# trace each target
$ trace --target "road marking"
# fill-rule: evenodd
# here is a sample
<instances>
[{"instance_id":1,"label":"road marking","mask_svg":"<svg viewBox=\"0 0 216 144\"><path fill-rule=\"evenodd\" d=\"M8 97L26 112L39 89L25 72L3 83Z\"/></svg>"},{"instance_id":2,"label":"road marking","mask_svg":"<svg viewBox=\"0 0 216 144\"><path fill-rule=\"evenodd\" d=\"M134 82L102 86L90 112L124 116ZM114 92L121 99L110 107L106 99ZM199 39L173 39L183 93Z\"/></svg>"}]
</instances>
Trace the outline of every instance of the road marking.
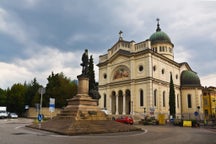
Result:
<instances>
[{"instance_id":1,"label":"road marking","mask_svg":"<svg viewBox=\"0 0 216 144\"><path fill-rule=\"evenodd\" d=\"M18 126L14 128L16 130L20 128L25 127L26 126Z\"/></svg>"}]
</instances>

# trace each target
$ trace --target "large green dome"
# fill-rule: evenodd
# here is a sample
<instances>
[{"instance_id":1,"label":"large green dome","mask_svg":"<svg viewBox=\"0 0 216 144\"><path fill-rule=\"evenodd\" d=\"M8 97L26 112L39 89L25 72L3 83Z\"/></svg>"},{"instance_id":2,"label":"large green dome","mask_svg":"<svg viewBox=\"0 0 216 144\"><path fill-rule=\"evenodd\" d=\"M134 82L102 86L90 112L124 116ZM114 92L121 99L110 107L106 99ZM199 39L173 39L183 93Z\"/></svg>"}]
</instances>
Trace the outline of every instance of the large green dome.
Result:
<instances>
[{"instance_id":1,"label":"large green dome","mask_svg":"<svg viewBox=\"0 0 216 144\"><path fill-rule=\"evenodd\" d=\"M160 24L159 23L159 19L157 19L158 22L156 32L151 35L150 38L151 44L160 43L169 43L173 45L169 37L165 32L161 31Z\"/></svg>"},{"instance_id":2,"label":"large green dome","mask_svg":"<svg viewBox=\"0 0 216 144\"><path fill-rule=\"evenodd\" d=\"M157 31L150 36L150 40L152 44L160 42L169 43L171 43L171 41L169 37L165 32L161 31Z\"/></svg>"},{"instance_id":3,"label":"large green dome","mask_svg":"<svg viewBox=\"0 0 216 144\"><path fill-rule=\"evenodd\" d=\"M195 72L187 70L186 70L182 72L181 75L181 86L187 86L191 87L189 86L195 87L199 87L201 86L199 77L197 75Z\"/></svg>"}]
</instances>

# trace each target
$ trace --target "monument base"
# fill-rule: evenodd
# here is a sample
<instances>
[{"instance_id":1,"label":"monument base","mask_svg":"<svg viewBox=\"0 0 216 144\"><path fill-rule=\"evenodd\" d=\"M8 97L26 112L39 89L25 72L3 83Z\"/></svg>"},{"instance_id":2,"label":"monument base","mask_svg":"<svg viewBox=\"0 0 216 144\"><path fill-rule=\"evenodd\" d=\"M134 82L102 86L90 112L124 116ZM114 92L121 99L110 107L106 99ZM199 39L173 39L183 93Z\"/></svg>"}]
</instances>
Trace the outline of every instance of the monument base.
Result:
<instances>
[{"instance_id":1,"label":"monument base","mask_svg":"<svg viewBox=\"0 0 216 144\"><path fill-rule=\"evenodd\" d=\"M68 100L68 105L61 111L62 112L52 119L41 123L41 125L35 124L30 125L29 127L34 128L50 131L61 134L70 135L86 134L99 133L103 133L124 132L142 130L139 128L137 128L131 125L128 125L113 121L114 120L109 120L108 116L102 111L100 109L97 105L97 100L91 98L88 94L88 78L80 76L79 75L78 80L79 80L78 93L76 96L71 99Z\"/></svg>"}]
</instances>

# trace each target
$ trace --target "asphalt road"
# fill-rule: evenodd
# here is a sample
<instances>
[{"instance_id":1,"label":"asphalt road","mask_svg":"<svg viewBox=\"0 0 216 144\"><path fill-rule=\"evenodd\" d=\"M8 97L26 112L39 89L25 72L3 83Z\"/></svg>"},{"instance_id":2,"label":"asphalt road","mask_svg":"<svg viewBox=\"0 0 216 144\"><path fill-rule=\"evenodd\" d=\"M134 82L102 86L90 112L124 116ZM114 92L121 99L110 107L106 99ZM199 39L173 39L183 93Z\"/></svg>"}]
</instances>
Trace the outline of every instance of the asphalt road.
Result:
<instances>
[{"instance_id":1,"label":"asphalt road","mask_svg":"<svg viewBox=\"0 0 216 144\"><path fill-rule=\"evenodd\" d=\"M0 119L0 144L185 144L216 144L216 130L201 128L190 128L167 126L139 126L145 131L141 132L118 133L106 134L89 135L73 136L68 136L60 135L53 133L32 129L25 127L26 125L30 124L33 120L25 119L15 119L11 120L7 119Z\"/></svg>"}]
</instances>

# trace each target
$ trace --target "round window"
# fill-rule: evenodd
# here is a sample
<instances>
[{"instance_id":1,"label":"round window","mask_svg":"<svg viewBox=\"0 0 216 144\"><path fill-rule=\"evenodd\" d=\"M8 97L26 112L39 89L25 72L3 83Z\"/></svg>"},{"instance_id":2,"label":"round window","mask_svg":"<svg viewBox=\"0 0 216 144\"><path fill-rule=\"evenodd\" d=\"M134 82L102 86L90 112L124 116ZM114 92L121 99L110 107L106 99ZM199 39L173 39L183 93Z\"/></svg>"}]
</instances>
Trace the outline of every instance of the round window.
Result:
<instances>
[{"instance_id":1,"label":"round window","mask_svg":"<svg viewBox=\"0 0 216 144\"><path fill-rule=\"evenodd\" d=\"M140 72L143 71L144 67L141 65L140 64L139 69Z\"/></svg>"}]
</instances>

